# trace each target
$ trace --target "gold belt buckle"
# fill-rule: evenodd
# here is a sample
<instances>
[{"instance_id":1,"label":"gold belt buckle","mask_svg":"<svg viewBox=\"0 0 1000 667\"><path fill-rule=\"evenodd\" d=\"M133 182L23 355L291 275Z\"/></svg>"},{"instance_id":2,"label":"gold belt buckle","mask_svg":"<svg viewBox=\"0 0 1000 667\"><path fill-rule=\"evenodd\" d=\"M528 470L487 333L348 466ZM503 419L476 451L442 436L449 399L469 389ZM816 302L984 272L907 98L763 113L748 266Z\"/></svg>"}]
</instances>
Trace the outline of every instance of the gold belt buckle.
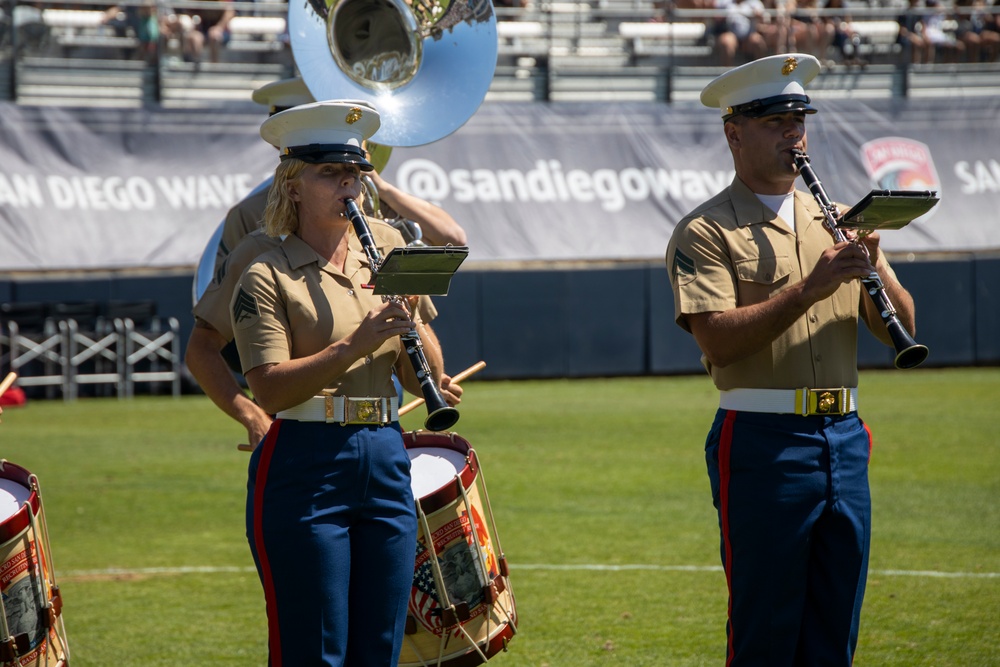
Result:
<instances>
[{"instance_id":1,"label":"gold belt buckle","mask_svg":"<svg viewBox=\"0 0 1000 667\"><path fill-rule=\"evenodd\" d=\"M830 389L808 389L808 394L807 415L841 415L846 414L847 410L846 390L843 388L832 388Z\"/></svg>"},{"instance_id":2,"label":"gold belt buckle","mask_svg":"<svg viewBox=\"0 0 1000 667\"><path fill-rule=\"evenodd\" d=\"M382 400L378 398L359 398L345 397L345 423L352 424L379 424L383 422L382 407Z\"/></svg>"}]
</instances>

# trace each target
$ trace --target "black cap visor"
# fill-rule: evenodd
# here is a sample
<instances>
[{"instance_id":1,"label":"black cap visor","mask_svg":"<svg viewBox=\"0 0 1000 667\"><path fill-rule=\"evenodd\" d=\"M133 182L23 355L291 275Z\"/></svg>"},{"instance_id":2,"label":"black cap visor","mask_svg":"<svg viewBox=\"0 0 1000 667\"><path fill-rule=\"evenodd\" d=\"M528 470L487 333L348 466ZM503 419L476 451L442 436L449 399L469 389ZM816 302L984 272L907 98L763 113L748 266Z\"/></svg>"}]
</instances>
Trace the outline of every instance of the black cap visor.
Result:
<instances>
[{"instance_id":1,"label":"black cap visor","mask_svg":"<svg viewBox=\"0 0 1000 667\"><path fill-rule=\"evenodd\" d=\"M366 158L365 152L359 147L343 144L311 144L304 146L295 146L286 148L280 157L282 161L293 158L298 159L311 164L338 163L357 164L362 171L371 171L375 168Z\"/></svg>"},{"instance_id":2,"label":"black cap visor","mask_svg":"<svg viewBox=\"0 0 1000 667\"><path fill-rule=\"evenodd\" d=\"M723 117L723 122L735 116L740 115L752 118L759 118L764 116L796 111L802 111L808 114L814 114L818 110L810 105L810 99L807 95L787 94L756 100L729 108L729 113Z\"/></svg>"}]
</instances>

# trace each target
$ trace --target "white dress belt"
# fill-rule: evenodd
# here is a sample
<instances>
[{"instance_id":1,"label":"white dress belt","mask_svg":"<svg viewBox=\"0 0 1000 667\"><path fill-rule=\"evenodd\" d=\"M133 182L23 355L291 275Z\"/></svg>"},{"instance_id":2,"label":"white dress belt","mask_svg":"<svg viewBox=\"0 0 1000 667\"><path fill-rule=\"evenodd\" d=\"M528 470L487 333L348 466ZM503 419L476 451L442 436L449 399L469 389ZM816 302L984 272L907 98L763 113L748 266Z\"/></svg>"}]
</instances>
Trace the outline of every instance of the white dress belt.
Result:
<instances>
[{"instance_id":1,"label":"white dress belt","mask_svg":"<svg viewBox=\"0 0 1000 667\"><path fill-rule=\"evenodd\" d=\"M838 388L814 389L807 388L797 389L735 389L720 392L720 408L728 410L783 414L794 414L803 416L818 415L841 415L857 410L857 388Z\"/></svg>"},{"instance_id":2,"label":"white dress belt","mask_svg":"<svg viewBox=\"0 0 1000 667\"><path fill-rule=\"evenodd\" d=\"M398 420L398 400L394 397L349 397L337 395L319 395L311 398L301 404L277 413L276 418L308 422L321 422L343 424L387 424Z\"/></svg>"}]
</instances>

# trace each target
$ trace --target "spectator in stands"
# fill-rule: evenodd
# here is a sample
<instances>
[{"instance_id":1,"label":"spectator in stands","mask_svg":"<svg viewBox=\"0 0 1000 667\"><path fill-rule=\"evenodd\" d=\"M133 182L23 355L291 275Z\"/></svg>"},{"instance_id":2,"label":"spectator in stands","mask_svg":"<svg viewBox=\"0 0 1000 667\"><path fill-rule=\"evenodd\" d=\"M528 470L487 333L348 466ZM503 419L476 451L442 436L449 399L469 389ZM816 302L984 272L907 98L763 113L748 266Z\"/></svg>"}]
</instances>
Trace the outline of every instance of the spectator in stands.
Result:
<instances>
[{"instance_id":1,"label":"spectator in stands","mask_svg":"<svg viewBox=\"0 0 1000 667\"><path fill-rule=\"evenodd\" d=\"M43 11L45 7L42 2L14 1L9 2L6 9L0 9L0 28L4 29L0 37L0 46L5 47L12 45L15 49L17 54L27 51L41 50L49 40L49 28L43 20Z\"/></svg>"},{"instance_id":2,"label":"spectator in stands","mask_svg":"<svg viewBox=\"0 0 1000 667\"><path fill-rule=\"evenodd\" d=\"M157 58L160 35L160 18L158 8L153 0L146 0L141 4L113 5L106 10L104 21L106 25L113 28L118 36L125 36L130 29L140 44L136 54L136 58L151 62L155 62Z\"/></svg>"},{"instance_id":3,"label":"spectator in stands","mask_svg":"<svg viewBox=\"0 0 1000 667\"><path fill-rule=\"evenodd\" d=\"M851 27L852 18L846 10L845 0L828 0L826 10L839 10L843 13L833 14L826 14L822 17L827 26L827 30L833 30L832 45L840 55L840 59L843 64L864 66L868 63L860 57L858 49L861 39Z\"/></svg>"},{"instance_id":4,"label":"spectator in stands","mask_svg":"<svg viewBox=\"0 0 1000 667\"><path fill-rule=\"evenodd\" d=\"M186 62L202 63L204 48L208 48L210 61L214 63L219 62L221 48L228 43L230 36L228 29L228 23L235 15L231 0L207 0L218 4L218 8L189 10L185 12L191 17L193 27L189 30L184 31L181 36L183 57Z\"/></svg>"},{"instance_id":5,"label":"spectator in stands","mask_svg":"<svg viewBox=\"0 0 1000 667\"><path fill-rule=\"evenodd\" d=\"M967 62L991 62L996 59L1000 48L1000 32L996 28L996 15L986 11L984 0L955 0L955 17L957 21L956 37L964 44Z\"/></svg>"},{"instance_id":6,"label":"spectator in stands","mask_svg":"<svg viewBox=\"0 0 1000 667\"><path fill-rule=\"evenodd\" d=\"M818 0L764 0L764 6L771 21L758 24L757 29L764 38L768 53L775 54L796 52L807 53L815 56L823 62L826 58L826 51L832 41L833 35L817 13Z\"/></svg>"},{"instance_id":7,"label":"spectator in stands","mask_svg":"<svg viewBox=\"0 0 1000 667\"><path fill-rule=\"evenodd\" d=\"M529 0L497 0L493 3L496 8L503 10L506 9L513 10L529 8ZM512 14L502 10L498 15L500 19L508 19L516 17L516 13Z\"/></svg>"},{"instance_id":8,"label":"spectator in stands","mask_svg":"<svg viewBox=\"0 0 1000 667\"><path fill-rule=\"evenodd\" d=\"M1000 7L1000 0L993 0L994 7L990 11L985 13L984 26L984 31L989 31L1000 36ZM994 51L993 60L996 60L1000 55L1000 45ZM1000 37L997 37L998 41L1000 41Z\"/></svg>"},{"instance_id":9,"label":"spectator in stands","mask_svg":"<svg viewBox=\"0 0 1000 667\"><path fill-rule=\"evenodd\" d=\"M715 7L715 0L658 0L653 3L655 12L654 15L654 20L659 17L661 20L665 20L670 9L685 10L713 10Z\"/></svg>"},{"instance_id":10,"label":"spectator in stands","mask_svg":"<svg viewBox=\"0 0 1000 667\"><path fill-rule=\"evenodd\" d=\"M933 63L939 54L943 63L954 63L964 58L965 44L956 38L955 34L946 30L945 22L949 17L949 12L940 4L940 0L926 0L926 11L921 20L923 28L923 37L929 45L929 54L928 63Z\"/></svg>"},{"instance_id":11,"label":"spectator in stands","mask_svg":"<svg viewBox=\"0 0 1000 667\"><path fill-rule=\"evenodd\" d=\"M795 40L797 33L791 14L795 9L795 0L763 0L766 20L757 23L757 30L764 39L767 53L772 54L791 52L795 51Z\"/></svg>"},{"instance_id":12,"label":"spectator in stands","mask_svg":"<svg viewBox=\"0 0 1000 667\"><path fill-rule=\"evenodd\" d=\"M794 3L791 9L791 26L793 33L792 39L793 49L813 55L822 62L826 62L829 56L828 52L835 38L836 32L836 26L819 14L820 0L790 0Z\"/></svg>"},{"instance_id":13,"label":"spectator in stands","mask_svg":"<svg viewBox=\"0 0 1000 667\"><path fill-rule=\"evenodd\" d=\"M897 41L903 46L904 56L908 50L912 64L934 63L934 55L933 46L923 36L923 26L919 4L921 0L908 0L908 8L906 12L897 16L897 21L900 26Z\"/></svg>"},{"instance_id":14,"label":"spectator in stands","mask_svg":"<svg viewBox=\"0 0 1000 667\"><path fill-rule=\"evenodd\" d=\"M712 45L721 33L726 32L725 19L714 15L716 7L716 0L657 0L654 5L655 12L650 22L683 21L699 21L705 24L704 36L699 40L699 44ZM692 11L692 15L681 18L672 13L673 9ZM696 12L705 12L700 16L696 15Z\"/></svg>"},{"instance_id":15,"label":"spectator in stands","mask_svg":"<svg viewBox=\"0 0 1000 667\"><path fill-rule=\"evenodd\" d=\"M744 56L748 60L755 60L766 55L767 46L763 36L757 28L762 24L767 23L768 19L762 0L717 0L716 8L725 10L724 26L716 41L722 64L728 67L734 64L738 55Z\"/></svg>"}]
</instances>

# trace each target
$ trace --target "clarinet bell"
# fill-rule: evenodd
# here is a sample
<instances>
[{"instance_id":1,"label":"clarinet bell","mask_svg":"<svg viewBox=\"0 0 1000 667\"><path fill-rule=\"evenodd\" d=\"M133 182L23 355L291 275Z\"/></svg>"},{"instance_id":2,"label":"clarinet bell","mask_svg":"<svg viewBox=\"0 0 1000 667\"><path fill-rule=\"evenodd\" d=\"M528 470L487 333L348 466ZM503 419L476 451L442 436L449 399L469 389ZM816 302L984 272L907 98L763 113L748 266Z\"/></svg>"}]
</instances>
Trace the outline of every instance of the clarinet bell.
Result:
<instances>
[{"instance_id":1,"label":"clarinet bell","mask_svg":"<svg viewBox=\"0 0 1000 667\"><path fill-rule=\"evenodd\" d=\"M908 369L917 367L925 361L929 354L929 350L927 346L915 343L910 347L906 348L898 352L894 361L895 367L901 369Z\"/></svg>"},{"instance_id":2,"label":"clarinet bell","mask_svg":"<svg viewBox=\"0 0 1000 667\"><path fill-rule=\"evenodd\" d=\"M895 367L899 369L908 369L917 367L925 361L929 354L929 350L927 346L917 343L897 321L897 326L887 326L896 354L894 361Z\"/></svg>"},{"instance_id":3,"label":"clarinet bell","mask_svg":"<svg viewBox=\"0 0 1000 667\"><path fill-rule=\"evenodd\" d=\"M457 409L446 404L433 409L428 403L428 415L423 424L427 430L436 432L448 430L458 422L460 415Z\"/></svg>"}]
</instances>

